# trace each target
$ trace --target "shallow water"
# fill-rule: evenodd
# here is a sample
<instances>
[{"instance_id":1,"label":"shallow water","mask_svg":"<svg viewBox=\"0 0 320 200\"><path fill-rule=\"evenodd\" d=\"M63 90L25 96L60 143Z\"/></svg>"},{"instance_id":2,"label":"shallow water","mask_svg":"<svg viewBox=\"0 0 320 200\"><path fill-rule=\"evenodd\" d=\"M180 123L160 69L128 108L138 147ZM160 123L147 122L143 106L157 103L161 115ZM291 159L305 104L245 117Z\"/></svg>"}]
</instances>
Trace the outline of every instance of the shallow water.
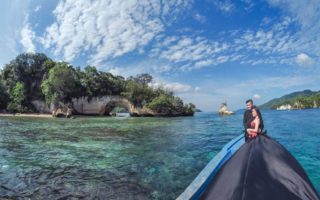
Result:
<instances>
[{"instance_id":1,"label":"shallow water","mask_svg":"<svg viewBox=\"0 0 320 200\"><path fill-rule=\"evenodd\" d=\"M175 199L189 184L208 162L227 142L241 133L242 125L242 112L232 116L220 117L214 113L198 113L193 117L163 118L106 118L98 117L67 119L52 119L13 117L0 117L0 198L33 199ZM320 191L320 125L317 121L320 117L320 110L303 110L301 111L263 111L265 126L269 134L286 147L298 160L303 166L317 190Z\"/></svg>"}]
</instances>

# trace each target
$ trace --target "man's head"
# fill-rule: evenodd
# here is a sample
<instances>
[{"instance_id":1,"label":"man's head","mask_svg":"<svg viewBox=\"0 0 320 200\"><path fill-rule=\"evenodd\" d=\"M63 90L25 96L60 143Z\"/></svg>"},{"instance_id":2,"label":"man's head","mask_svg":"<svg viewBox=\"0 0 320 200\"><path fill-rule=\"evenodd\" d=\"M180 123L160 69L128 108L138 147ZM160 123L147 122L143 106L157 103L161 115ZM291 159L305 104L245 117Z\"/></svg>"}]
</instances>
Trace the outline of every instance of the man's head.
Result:
<instances>
[{"instance_id":1,"label":"man's head","mask_svg":"<svg viewBox=\"0 0 320 200\"><path fill-rule=\"evenodd\" d=\"M253 101L254 100L250 99L246 101L246 106L248 110L251 110L253 107Z\"/></svg>"}]
</instances>

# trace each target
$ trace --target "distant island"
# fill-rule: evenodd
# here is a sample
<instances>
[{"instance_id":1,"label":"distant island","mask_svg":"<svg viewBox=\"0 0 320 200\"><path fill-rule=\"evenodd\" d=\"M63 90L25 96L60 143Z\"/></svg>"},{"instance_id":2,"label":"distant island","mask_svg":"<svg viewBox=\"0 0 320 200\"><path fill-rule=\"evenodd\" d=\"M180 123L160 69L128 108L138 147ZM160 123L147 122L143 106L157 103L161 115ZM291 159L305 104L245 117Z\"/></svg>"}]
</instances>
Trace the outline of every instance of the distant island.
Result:
<instances>
[{"instance_id":1,"label":"distant island","mask_svg":"<svg viewBox=\"0 0 320 200\"><path fill-rule=\"evenodd\" d=\"M291 93L283 96L282 97L273 99L268 102L264 104L259 106L260 108L265 109L289 110L294 109L302 109L319 108L320 106L320 91L319 91L303 90L305 91L300 91Z\"/></svg>"},{"instance_id":2,"label":"distant island","mask_svg":"<svg viewBox=\"0 0 320 200\"><path fill-rule=\"evenodd\" d=\"M219 111L219 115L223 116L224 115L231 115L236 114L232 111L229 111L227 107L227 102L223 102L220 107Z\"/></svg>"},{"instance_id":3,"label":"distant island","mask_svg":"<svg viewBox=\"0 0 320 200\"><path fill-rule=\"evenodd\" d=\"M185 104L181 98L174 96L173 92L164 87L152 87L150 84L154 78L149 74L142 74L125 78L121 76L117 76L107 72L98 71L95 66L87 66L82 70L78 67L74 67L66 62L56 62L41 53L25 53L19 55L9 63L3 66L0 75L0 113L50 113L54 116L64 116L69 117L75 114L82 115L100 115L109 116L120 110L121 112L126 111L132 116L193 116L196 108L192 103Z\"/></svg>"}]
</instances>

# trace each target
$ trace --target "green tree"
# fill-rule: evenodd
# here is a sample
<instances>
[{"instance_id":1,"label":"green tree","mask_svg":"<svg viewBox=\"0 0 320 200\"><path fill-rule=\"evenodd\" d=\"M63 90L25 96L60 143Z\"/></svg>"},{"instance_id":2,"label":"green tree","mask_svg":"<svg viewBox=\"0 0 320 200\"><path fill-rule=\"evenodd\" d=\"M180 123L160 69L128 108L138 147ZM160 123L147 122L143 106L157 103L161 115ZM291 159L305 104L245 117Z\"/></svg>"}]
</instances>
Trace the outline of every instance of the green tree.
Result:
<instances>
[{"instance_id":1,"label":"green tree","mask_svg":"<svg viewBox=\"0 0 320 200\"><path fill-rule=\"evenodd\" d=\"M47 103L59 104L60 103L70 103L72 100L72 98L76 98L84 95L84 90L80 82L80 79L77 72L72 66L65 62L60 62L55 64L55 65L49 72L48 78L43 81L41 87Z\"/></svg>"},{"instance_id":2,"label":"green tree","mask_svg":"<svg viewBox=\"0 0 320 200\"><path fill-rule=\"evenodd\" d=\"M125 83L125 78L121 76L114 76L112 80L112 85L111 83L112 89L112 93L115 95L119 95L123 92L125 91L126 81Z\"/></svg>"},{"instance_id":3,"label":"green tree","mask_svg":"<svg viewBox=\"0 0 320 200\"><path fill-rule=\"evenodd\" d=\"M124 87L123 92L121 92L121 95L129 99L135 106L142 107L153 100L155 97L159 96L155 90L148 85L152 80L153 79L151 75L147 74L141 74L134 77L129 77L126 81Z\"/></svg>"},{"instance_id":4,"label":"green tree","mask_svg":"<svg viewBox=\"0 0 320 200\"><path fill-rule=\"evenodd\" d=\"M10 63L5 65L2 71L2 76L4 85L7 89L9 94L12 95L13 91L16 87L18 83L22 83L24 87L24 98L25 98L24 102L25 106L29 109L34 109L32 104L32 100L44 99L41 90L40 86L44 76L49 70L53 65L53 61L48 58L45 54L37 53L25 53L17 56L14 60L10 61Z\"/></svg>"},{"instance_id":5,"label":"green tree","mask_svg":"<svg viewBox=\"0 0 320 200\"><path fill-rule=\"evenodd\" d=\"M121 95L127 98L132 102L135 106L142 107L153 100L157 95L156 94L152 88L145 84L142 84L133 79L130 79L126 81L124 92L121 93Z\"/></svg>"},{"instance_id":6,"label":"green tree","mask_svg":"<svg viewBox=\"0 0 320 200\"><path fill-rule=\"evenodd\" d=\"M85 67L83 72L81 73L80 77L82 86L84 87L86 92L86 96L92 97L101 95L100 91L101 85L101 78L99 73L95 67L91 66L86 66L88 67Z\"/></svg>"},{"instance_id":7,"label":"green tree","mask_svg":"<svg viewBox=\"0 0 320 200\"><path fill-rule=\"evenodd\" d=\"M174 97L173 101L173 105L172 105L175 111L178 112L184 112L184 104L182 99L178 97Z\"/></svg>"},{"instance_id":8,"label":"green tree","mask_svg":"<svg viewBox=\"0 0 320 200\"><path fill-rule=\"evenodd\" d=\"M91 97L101 96L108 95L120 95L120 93L124 91L125 85L125 79L121 76L115 76L111 74L111 73L98 71L94 66L87 66L82 73L80 70L76 72L80 74L79 76L81 80L81 83L86 90L86 96Z\"/></svg>"},{"instance_id":9,"label":"green tree","mask_svg":"<svg viewBox=\"0 0 320 200\"><path fill-rule=\"evenodd\" d=\"M6 109L9 102L9 96L4 85L3 85L1 77L0 78L0 109Z\"/></svg>"},{"instance_id":10,"label":"green tree","mask_svg":"<svg viewBox=\"0 0 320 200\"><path fill-rule=\"evenodd\" d=\"M184 113L189 115L193 115L196 109L196 106L194 104L190 103L188 105L187 103L184 107Z\"/></svg>"},{"instance_id":11,"label":"green tree","mask_svg":"<svg viewBox=\"0 0 320 200\"><path fill-rule=\"evenodd\" d=\"M110 73L108 72L100 72L100 83L101 89L100 93L103 95L118 95L122 92L122 88L121 85L117 85L117 78Z\"/></svg>"},{"instance_id":12,"label":"green tree","mask_svg":"<svg viewBox=\"0 0 320 200\"><path fill-rule=\"evenodd\" d=\"M150 74L144 73L142 74L140 74L134 77L132 77L132 76L128 78L128 80L132 80L142 85L146 85L152 82L153 78Z\"/></svg>"},{"instance_id":13,"label":"green tree","mask_svg":"<svg viewBox=\"0 0 320 200\"><path fill-rule=\"evenodd\" d=\"M195 105L191 103L184 105L182 99L178 98L180 97L175 97L171 95L165 94L161 94L155 98L149 103L145 106L148 108L156 112L161 113L166 115L177 114L193 115L196 109Z\"/></svg>"},{"instance_id":14,"label":"green tree","mask_svg":"<svg viewBox=\"0 0 320 200\"><path fill-rule=\"evenodd\" d=\"M15 86L12 91L11 96L10 94L11 101L8 106L8 110L12 112L28 112L28 108L25 105L25 87L23 83L21 82L17 82Z\"/></svg>"},{"instance_id":15,"label":"green tree","mask_svg":"<svg viewBox=\"0 0 320 200\"><path fill-rule=\"evenodd\" d=\"M312 99L315 104L315 105L318 109L320 106L320 92L316 93L316 94L312 96Z\"/></svg>"},{"instance_id":16,"label":"green tree","mask_svg":"<svg viewBox=\"0 0 320 200\"><path fill-rule=\"evenodd\" d=\"M40 87L44 74L47 73L52 66L52 62L45 54L37 53L26 53L18 55L14 60L12 60L9 64L5 65L2 73L5 85L7 86L10 92L11 92L16 85L17 82L21 82L25 85L25 89L27 101L31 101L33 99L39 99L43 98Z\"/></svg>"},{"instance_id":17,"label":"green tree","mask_svg":"<svg viewBox=\"0 0 320 200\"><path fill-rule=\"evenodd\" d=\"M174 100L174 97L169 95L161 94L162 95L158 96L155 98L149 103L145 106L156 112L166 114L171 114L174 110L173 104Z\"/></svg>"}]
</instances>

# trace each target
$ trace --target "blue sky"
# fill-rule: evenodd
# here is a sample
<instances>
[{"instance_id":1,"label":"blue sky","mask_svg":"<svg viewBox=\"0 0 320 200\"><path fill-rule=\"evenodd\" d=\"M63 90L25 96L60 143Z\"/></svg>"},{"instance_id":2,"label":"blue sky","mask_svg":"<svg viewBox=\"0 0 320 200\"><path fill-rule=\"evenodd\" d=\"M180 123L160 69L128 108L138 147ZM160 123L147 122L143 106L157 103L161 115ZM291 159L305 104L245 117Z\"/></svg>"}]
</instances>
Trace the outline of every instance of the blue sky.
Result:
<instances>
[{"instance_id":1,"label":"blue sky","mask_svg":"<svg viewBox=\"0 0 320 200\"><path fill-rule=\"evenodd\" d=\"M320 71L319 67L320 45L320 5L318 0L295 1L289 0L240 0L236 1L226 0L114 0L67 0L53 1L31 0L3 0L0 10L0 30L2 34L0 38L0 67L24 52L42 52L56 61L63 60L77 66L95 65L99 70L107 71L127 77L141 73L150 73L154 78L153 86L162 86L172 90L185 101L195 103L197 107L206 111L217 111L222 101L227 101L229 108L233 110L245 107L245 100L251 98L259 105L273 98L295 91L307 89L320 90Z\"/></svg>"}]
</instances>

